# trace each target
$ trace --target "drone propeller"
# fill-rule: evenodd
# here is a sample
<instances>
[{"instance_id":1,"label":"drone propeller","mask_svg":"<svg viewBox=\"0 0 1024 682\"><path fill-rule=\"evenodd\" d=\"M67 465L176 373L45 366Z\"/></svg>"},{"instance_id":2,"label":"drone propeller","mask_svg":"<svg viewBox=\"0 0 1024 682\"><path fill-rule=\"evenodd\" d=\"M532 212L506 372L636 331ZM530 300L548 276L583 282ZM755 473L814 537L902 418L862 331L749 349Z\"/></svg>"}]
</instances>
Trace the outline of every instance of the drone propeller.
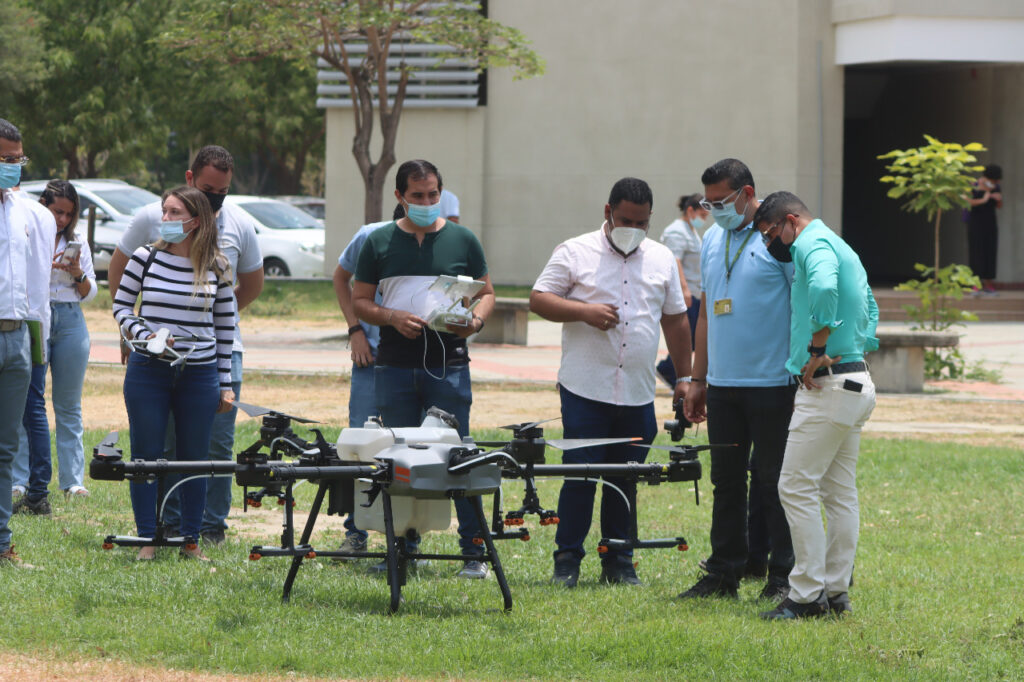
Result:
<instances>
[{"instance_id":1,"label":"drone propeller","mask_svg":"<svg viewBox=\"0 0 1024 682\"><path fill-rule=\"evenodd\" d=\"M634 443L640 440L640 437L626 437L624 438L601 438L559 439L554 439L546 441L547 445L564 451L569 450L597 446L627 443Z\"/></svg>"},{"instance_id":2,"label":"drone propeller","mask_svg":"<svg viewBox=\"0 0 1024 682\"><path fill-rule=\"evenodd\" d=\"M281 416L299 423L320 423L316 420L314 420L286 414L269 408L250 404L236 400L234 404L249 416L254 417L270 414Z\"/></svg>"},{"instance_id":3,"label":"drone propeller","mask_svg":"<svg viewBox=\"0 0 1024 682\"><path fill-rule=\"evenodd\" d=\"M119 437L119 432L115 430L108 433L95 448L96 452L101 455L112 456L119 456L116 446Z\"/></svg>"},{"instance_id":4,"label":"drone propeller","mask_svg":"<svg viewBox=\"0 0 1024 682\"><path fill-rule=\"evenodd\" d=\"M528 430L536 427L540 425L560 419L560 417L557 417L539 421L506 425L498 427L500 429L516 431Z\"/></svg>"}]
</instances>

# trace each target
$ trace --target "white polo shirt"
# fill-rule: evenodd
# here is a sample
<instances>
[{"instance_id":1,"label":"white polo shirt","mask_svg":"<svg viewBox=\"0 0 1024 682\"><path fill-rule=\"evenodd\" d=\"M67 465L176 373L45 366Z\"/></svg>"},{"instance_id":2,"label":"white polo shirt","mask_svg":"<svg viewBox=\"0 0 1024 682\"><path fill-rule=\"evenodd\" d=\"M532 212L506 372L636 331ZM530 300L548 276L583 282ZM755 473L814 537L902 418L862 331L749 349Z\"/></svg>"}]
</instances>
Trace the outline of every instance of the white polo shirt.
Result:
<instances>
[{"instance_id":1,"label":"white polo shirt","mask_svg":"<svg viewBox=\"0 0 1024 682\"><path fill-rule=\"evenodd\" d=\"M219 244L221 250L227 258L233 273L247 273L256 271L262 267L262 257L253 222L243 209L225 203L217 214L217 225L220 237ZM141 246L156 242L160 237L160 225L162 218L161 202L154 202L143 207L135 214L130 226L123 234L116 247L129 258ZM235 335L232 351L244 352L238 322L238 314L236 305Z\"/></svg>"},{"instance_id":2,"label":"white polo shirt","mask_svg":"<svg viewBox=\"0 0 1024 682\"><path fill-rule=\"evenodd\" d=\"M620 323L609 331L597 329L583 322L563 323L561 364L558 376L559 383L573 393L592 400L619 405L643 405L653 401L655 392L655 364L660 336L660 322L662 315L682 314L686 309L675 258L668 247L646 238L635 251L625 257L611 246L602 228L569 240L558 246L533 287L536 291L554 294L573 301L616 305Z\"/></svg>"}]
</instances>

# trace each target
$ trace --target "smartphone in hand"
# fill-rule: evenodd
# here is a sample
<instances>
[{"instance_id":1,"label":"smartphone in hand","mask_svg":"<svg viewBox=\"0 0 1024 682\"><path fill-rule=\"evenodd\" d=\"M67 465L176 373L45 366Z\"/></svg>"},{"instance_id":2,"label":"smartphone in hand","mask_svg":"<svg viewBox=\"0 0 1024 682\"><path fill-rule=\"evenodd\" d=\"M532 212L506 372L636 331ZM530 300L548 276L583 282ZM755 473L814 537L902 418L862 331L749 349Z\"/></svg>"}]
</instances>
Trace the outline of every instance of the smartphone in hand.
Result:
<instances>
[{"instance_id":1,"label":"smartphone in hand","mask_svg":"<svg viewBox=\"0 0 1024 682\"><path fill-rule=\"evenodd\" d=\"M60 262L63 265L67 265L71 263L79 256L81 249L81 242L77 241L73 241L68 244L63 253Z\"/></svg>"}]
</instances>

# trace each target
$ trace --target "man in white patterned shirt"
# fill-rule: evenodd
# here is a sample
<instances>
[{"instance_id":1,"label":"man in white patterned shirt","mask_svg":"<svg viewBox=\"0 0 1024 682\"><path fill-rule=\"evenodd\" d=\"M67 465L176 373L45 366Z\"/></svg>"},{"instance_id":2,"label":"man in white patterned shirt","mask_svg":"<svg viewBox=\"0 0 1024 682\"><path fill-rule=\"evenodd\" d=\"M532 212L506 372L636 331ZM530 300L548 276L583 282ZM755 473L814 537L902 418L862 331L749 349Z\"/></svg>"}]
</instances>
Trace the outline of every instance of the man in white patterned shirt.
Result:
<instances>
[{"instance_id":1,"label":"man in white patterned shirt","mask_svg":"<svg viewBox=\"0 0 1024 682\"><path fill-rule=\"evenodd\" d=\"M677 262L668 248L646 237L654 199L645 181L629 177L616 181L604 210L605 221L600 229L560 243L532 289L530 309L550 321L563 322L562 357L558 378L565 437L640 437L649 444L658 432L653 404L656 383L654 367L659 341L659 323L679 375L674 400L684 398L691 367L690 332ZM594 482L565 481L559 498L553 582L573 588L578 581L584 541L591 525L595 488ZM575 449L564 453L563 463L621 463L645 460L646 451L628 444ZM601 495L601 530L603 537L627 539L631 533L629 512L619 493L606 488ZM602 556L602 582L640 584L633 567L631 550L611 550ZM636 483L609 476L605 481L621 489L633 505Z\"/></svg>"}]
</instances>

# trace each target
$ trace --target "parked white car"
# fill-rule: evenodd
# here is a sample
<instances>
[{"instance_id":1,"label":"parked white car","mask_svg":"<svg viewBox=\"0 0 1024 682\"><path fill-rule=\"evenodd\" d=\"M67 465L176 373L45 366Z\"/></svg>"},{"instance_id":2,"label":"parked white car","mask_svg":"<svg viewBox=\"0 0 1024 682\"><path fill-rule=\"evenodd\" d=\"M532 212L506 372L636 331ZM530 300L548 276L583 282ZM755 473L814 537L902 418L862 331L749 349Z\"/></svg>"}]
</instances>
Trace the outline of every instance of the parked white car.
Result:
<instances>
[{"instance_id":1,"label":"parked white car","mask_svg":"<svg viewBox=\"0 0 1024 682\"><path fill-rule=\"evenodd\" d=\"M84 236L87 231L89 208L96 206L96 218L92 249L94 268L99 279L105 279L111 256L123 232L129 226L134 215L141 207L160 200L159 196L147 190L116 179L75 179L70 181L80 196L81 210L77 231ZM47 180L23 182L20 189L37 197L44 191Z\"/></svg>"},{"instance_id":2,"label":"parked white car","mask_svg":"<svg viewBox=\"0 0 1024 682\"><path fill-rule=\"evenodd\" d=\"M265 275L272 277L295 277L304 278L324 276L324 253L325 231L311 215L280 200L254 196L227 194L225 201L244 210L253 218L263 258Z\"/></svg>"}]
</instances>

